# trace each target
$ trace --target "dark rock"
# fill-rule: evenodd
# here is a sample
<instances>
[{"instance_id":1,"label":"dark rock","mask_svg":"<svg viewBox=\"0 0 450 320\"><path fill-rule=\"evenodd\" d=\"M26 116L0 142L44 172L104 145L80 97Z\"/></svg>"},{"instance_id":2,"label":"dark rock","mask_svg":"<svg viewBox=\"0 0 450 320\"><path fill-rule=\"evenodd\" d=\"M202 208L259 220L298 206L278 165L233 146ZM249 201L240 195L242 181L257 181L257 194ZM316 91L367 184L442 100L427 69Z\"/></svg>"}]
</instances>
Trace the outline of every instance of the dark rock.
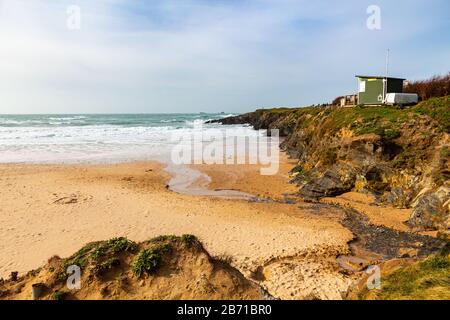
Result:
<instances>
[{"instance_id":1,"label":"dark rock","mask_svg":"<svg viewBox=\"0 0 450 320\"><path fill-rule=\"evenodd\" d=\"M398 208L408 208L408 206L412 199L412 192L410 191L406 191L403 189L399 187L395 187L391 189L391 191L385 194L381 197L380 196L379 200L381 203L388 204L394 206Z\"/></svg>"},{"instance_id":2,"label":"dark rock","mask_svg":"<svg viewBox=\"0 0 450 320\"><path fill-rule=\"evenodd\" d=\"M250 114L244 114L242 115L234 116L221 119L211 120L205 123L208 124L212 124L216 123L226 125L246 124L252 124L250 118Z\"/></svg>"},{"instance_id":3,"label":"dark rock","mask_svg":"<svg viewBox=\"0 0 450 320\"><path fill-rule=\"evenodd\" d=\"M320 178L312 180L302 187L299 193L304 198L313 200L322 198L324 197L337 196L352 190L355 184L356 178L356 173L351 170L353 169L348 167L344 169L336 165L334 168L326 171L324 175Z\"/></svg>"},{"instance_id":4,"label":"dark rock","mask_svg":"<svg viewBox=\"0 0 450 320\"><path fill-rule=\"evenodd\" d=\"M290 109L286 108L274 109L264 109L238 116L215 120L209 123L236 124L248 124L257 129L267 129L270 136L270 129L278 129L282 138L281 148L298 161L298 165L303 169L299 172L293 172L294 177L291 182L299 186L299 194L312 203L323 197L339 195L352 190L374 194L380 203L393 205L399 208L415 208L409 225L426 229L437 229L445 234L449 233L450 218L448 212L449 200L435 189L449 181L449 158L445 148L447 139L437 123L430 116L406 117L409 121L404 121L402 117L397 117L397 112L381 108L361 110L318 108L306 108ZM426 188L428 194L436 194L439 202L435 197L418 192ZM422 194L419 200L413 201L417 194ZM340 168L344 162L347 169ZM353 122L348 121L355 117Z\"/></svg>"},{"instance_id":5,"label":"dark rock","mask_svg":"<svg viewBox=\"0 0 450 320\"><path fill-rule=\"evenodd\" d=\"M347 161L351 161L360 165L366 166L383 161L390 161L404 149L400 146L396 145L394 142L385 140L380 136L376 134L367 134L358 136L347 142L342 147L342 151Z\"/></svg>"},{"instance_id":6,"label":"dark rock","mask_svg":"<svg viewBox=\"0 0 450 320\"><path fill-rule=\"evenodd\" d=\"M449 223L450 217L449 209L450 193L450 189L444 186L433 192L428 192L422 195L415 201L410 219L408 220L408 224L412 226L427 230L449 229L450 227Z\"/></svg>"},{"instance_id":7,"label":"dark rock","mask_svg":"<svg viewBox=\"0 0 450 320\"><path fill-rule=\"evenodd\" d=\"M345 209L345 215L342 221L342 225L350 230L355 235L356 239L349 243L351 250L356 253L362 250L377 254L386 259L398 258L403 255L405 250L416 250L418 257L424 257L443 248L445 241L430 236L400 231L382 226L375 225L371 224L368 217L352 209Z\"/></svg>"},{"instance_id":8,"label":"dark rock","mask_svg":"<svg viewBox=\"0 0 450 320\"><path fill-rule=\"evenodd\" d=\"M371 191L381 194L390 189L390 184L386 181L385 177L388 170L387 168L381 165L373 165L368 168L364 175L367 182L367 186L366 187Z\"/></svg>"},{"instance_id":9,"label":"dark rock","mask_svg":"<svg viewBox=\"0 0 450 320\"><path fill-rule=\"evenodd\" d=\"M16 271L12 272L11 272L10 276L10 280L13 281L17 281L18 279L18 272Z\"/></svg>"}]
</instances>

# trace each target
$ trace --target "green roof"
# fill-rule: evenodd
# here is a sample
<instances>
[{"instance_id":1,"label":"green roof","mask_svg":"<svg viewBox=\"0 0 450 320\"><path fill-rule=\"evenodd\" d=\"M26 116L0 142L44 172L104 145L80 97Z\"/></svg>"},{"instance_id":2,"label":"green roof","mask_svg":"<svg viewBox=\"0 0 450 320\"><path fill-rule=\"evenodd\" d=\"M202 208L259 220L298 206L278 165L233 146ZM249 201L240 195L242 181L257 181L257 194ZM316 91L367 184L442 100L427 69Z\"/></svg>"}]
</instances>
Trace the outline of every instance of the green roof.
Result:
<instances>
[{"instance_id":1,"label":"green roof","mask_svg":"<svg viewBox=\"0 0 450 320\"><path fill-rule=\"evenodd\" d=\"M392 77L380 76L369 76L361 75L357 75L354 77L361 78L367 78L382 79L386 79L401 80L405 80L407 79L401 78Z\"/></svg>"}]
</instances>

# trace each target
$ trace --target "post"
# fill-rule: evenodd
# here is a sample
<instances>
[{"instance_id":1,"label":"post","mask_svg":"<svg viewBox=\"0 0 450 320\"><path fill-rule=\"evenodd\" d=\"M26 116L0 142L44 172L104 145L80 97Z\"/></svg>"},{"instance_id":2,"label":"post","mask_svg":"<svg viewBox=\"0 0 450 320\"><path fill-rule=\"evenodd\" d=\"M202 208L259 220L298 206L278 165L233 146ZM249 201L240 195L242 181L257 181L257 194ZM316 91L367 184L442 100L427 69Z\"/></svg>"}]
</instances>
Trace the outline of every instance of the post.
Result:
<instances>
[{"instance_id":1,"label":"post","mask_svg":"<svg viewBox=\"0 0 450 320\"><path fill-rule=\"evenodd\" d=\"M383 81L383 87L384 85L383 92L383 104L387 103L386 102L387 96L387 89L389 73L389 63L390 53L390 49L387 49L386 60L386 72L385 77Z\"/></svg>"},{"instance_id":2,"label":"post","mask_svg":"<svg viewBox=\"0 0 450 320\"><path fill-rule=\"evenodd\" d=\"M45 288L45 285L41 283L37 283L32 285L32 299L34 300L38 300L41 296Z\"/></svg>"},{"instance_id":3,"label":"post","mask_svg":"<svg viewBox=\"0 0 450 320\"><path fill-rule=\"evenodd\" d=\"M386 79L389 75L389 63L390 53L390 49L387 49L386 60L386 75L385 73Z\"/></svg>"}]
</instances>

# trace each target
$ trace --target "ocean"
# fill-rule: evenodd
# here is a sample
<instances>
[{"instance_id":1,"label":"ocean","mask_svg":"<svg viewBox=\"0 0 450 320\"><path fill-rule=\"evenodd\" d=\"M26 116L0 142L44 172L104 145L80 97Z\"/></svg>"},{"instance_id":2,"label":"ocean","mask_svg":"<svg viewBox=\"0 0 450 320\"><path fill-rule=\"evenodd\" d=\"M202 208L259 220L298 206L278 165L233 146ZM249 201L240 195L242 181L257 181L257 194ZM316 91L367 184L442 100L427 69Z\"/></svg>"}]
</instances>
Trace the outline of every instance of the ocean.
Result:
<instances>
[{"instance_id":1,"label":"ocean","mask_svg":"<svg viewBox=\"0 0 450 320\"><path fill-rule=\"evenodd\" d=\"M208 120L231 116L231 114L214 114L198 113L196 114L144 114L54 115L0 115L0 163L109 163L129 161L150 160L168 161L171 150L176 142L170 140L175 135L188 135L199 129L198 125L203 124ZM224 126L216 124L203 125L201 129L203 134L208 135L208 130L218 130ZM237 129L242 129L246 126L231 126ZM251 130L247 127L247 134Z\"/></svg>"}]
</instances>

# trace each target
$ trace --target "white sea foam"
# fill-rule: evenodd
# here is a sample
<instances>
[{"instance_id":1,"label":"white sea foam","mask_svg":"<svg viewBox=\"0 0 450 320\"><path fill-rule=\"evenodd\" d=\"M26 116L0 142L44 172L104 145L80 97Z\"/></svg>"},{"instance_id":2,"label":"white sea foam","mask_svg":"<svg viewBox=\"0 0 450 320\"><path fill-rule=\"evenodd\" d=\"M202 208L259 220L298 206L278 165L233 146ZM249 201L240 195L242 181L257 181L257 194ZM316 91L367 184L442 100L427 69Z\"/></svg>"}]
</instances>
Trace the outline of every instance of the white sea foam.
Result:
<instances>
[{"instance_id":1,"label":"white sea foam","mask_svg":"<svg viewBox=\"0 0 450 320\"><path fill-rule=\"evenodd\" d=\"M109 162L117 162L139 160L155 160L168 161L172 149L176 142L170 140L173 135L189 135L199 129L195 126L209 119L221 117L223 115L181 115L177 116L169 115L160 115L156 116L46 116L0 117L0 163L18 162L47 163ZM224 126L216 125L202 126L201 133L206 137L211 136L217 130L224 130ZM241 129L236 131L236 135L262 134L246 127L247 133L243 133L244 126L232 126L227 128ZM73 123L80 120L84 123Z\"/></svg>"}]
</instances>

